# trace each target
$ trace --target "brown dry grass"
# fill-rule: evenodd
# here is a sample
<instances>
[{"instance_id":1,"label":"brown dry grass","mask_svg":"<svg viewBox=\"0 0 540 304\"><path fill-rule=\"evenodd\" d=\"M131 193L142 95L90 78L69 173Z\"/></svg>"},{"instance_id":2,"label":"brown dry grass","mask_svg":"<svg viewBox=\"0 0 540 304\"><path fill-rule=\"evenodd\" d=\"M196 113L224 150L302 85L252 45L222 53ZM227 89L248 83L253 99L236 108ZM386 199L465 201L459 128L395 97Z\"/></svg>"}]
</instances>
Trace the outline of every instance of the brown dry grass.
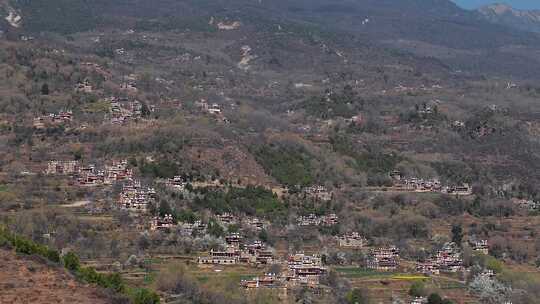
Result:
<instances>
[{"instance_id":1,"label":"brown dry grass","mask_svg":"<svg viewBox=\"0 0 540 304\"><path fill-rule=\"evenodd\" d=\"M39 304L62 303L101 304L110 303L101 292L101 291L94 287L85 285L77 281L69 274L62 269L49 266L36 259L29 257L20 257L16 255L11 251L0 249L0 303L7 304Z\"/></svg>"}]
</instances>

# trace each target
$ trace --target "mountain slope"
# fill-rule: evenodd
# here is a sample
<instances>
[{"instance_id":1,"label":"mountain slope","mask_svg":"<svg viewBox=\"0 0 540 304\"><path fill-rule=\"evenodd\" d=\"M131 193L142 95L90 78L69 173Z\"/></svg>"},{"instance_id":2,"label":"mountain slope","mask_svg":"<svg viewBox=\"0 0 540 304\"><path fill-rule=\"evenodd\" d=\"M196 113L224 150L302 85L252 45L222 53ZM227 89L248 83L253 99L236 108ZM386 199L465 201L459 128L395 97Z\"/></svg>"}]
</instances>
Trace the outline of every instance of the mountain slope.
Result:
<instances>
[{"instance_id":1,"label":"mountain slope","mask_svg":"<svg viewBox=\"0 0 540 304\"><path fill-rule=\"evenodd\" d=\"M103 292L92 286L86 286L76 281L73 277L62 270L50 267L36 260L32 257L24 258L16 255L11 251L0 249L0 286L0 303L33 303L37 304L54 303L104 304L113 302L104 297Z\"/></svg>"},{"instance_id":2,"label":"mountain slope","mask_svg":"<svg viewBox=\"0 0 540 304\"><path fill-rule=\"evenodd\" d=\"M414 54L420 61L435 60L452 70L474 71L480 73L518 76L522 78L536 77L540 68L540 61L534 56L515 52L515 47L528 46L533 54L540 46L540 37L534 34L486 21L475 13L461 9L448 0L403 0L399 1L383 0L284 0L266 1L244 0L206 0L202 1L186 0L161 0L157 6L154 1L145 0L91 1L75 0L71 1L61 0L11 0L10 5L22 18L18 27L6 25L10 31L37 32L48 31L71 35L79 32L102 31L117 29L159 32L170 31L186 31L207 33L216 30L215 24L211 25L209 20L236 20L245 26L240 30L245 36L231 34L229 38L236 41L258 37L263 40L292 31L308 35L310 40L323 42L336 41L341 48L349 48L354 55L361 54L367 48L386 48ZM282 44L280 51L290 51L288 44ZM273 41L262 41L274 45Z\"/></svg>"},{"instance_id":3,"label":"mountain slope","mask_svg":"<svg viewBox=\"0 0 540 304\"><path fill-rule=\"evenodd\" d=\"M451 2L446 0L434 0L426 1L408 0L404 1L372 0L353 1L349 0L333 1L322 0L306 2L300 0L290 1L278 0L269 5L280 11L287 11L290 16L301 19L322 24L327 27L346 31L367 36L374 40L399 39L412 39L448 47L468 49L479 48L483 49L499 47L506 44L531 44L540 45L538 38L525 33L517 32L501 26L495 26L477 18L473 13L459 8Z\"/></svg>"},{"instance_id":4,"label":"mountain slope","mask_svg":"<svg viewBox=\"0 0 540 304\"><path fill-rule=\"evenodd\" d=\"M521 30L540 33L540 10L518 10L504 4L494 4L479 8L477 11L480 16L486 20L493 23L507 26Z\"/></svg>"}]
</instances>

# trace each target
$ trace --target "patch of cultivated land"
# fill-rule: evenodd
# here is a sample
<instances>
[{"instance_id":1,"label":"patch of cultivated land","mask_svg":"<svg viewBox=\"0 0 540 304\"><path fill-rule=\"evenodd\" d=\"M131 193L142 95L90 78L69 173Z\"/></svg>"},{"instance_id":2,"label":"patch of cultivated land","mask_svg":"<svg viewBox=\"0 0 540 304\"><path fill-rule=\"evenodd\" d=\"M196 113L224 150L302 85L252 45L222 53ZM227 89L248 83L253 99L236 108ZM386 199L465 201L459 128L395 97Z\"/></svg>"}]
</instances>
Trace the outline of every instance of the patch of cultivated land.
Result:
<instances>
[{"instance_id":1,"label":"patch of cultivated land","mask_svg":"<svg viewBox=\"0 0 540 304\"><path fill-rule=\"evenodd\" d=\"M356 267L338 267L334 269L342 276L350 280L353 287L368 289L372 298L377 303L386 303L392 300L392 296L398 296L403 299L410 298L408 292L412 284L416 281L422 281L431 288L437 289L439 293L451 299L456 303L460 304L477 303L477 299L473 298L467 291L464 284L454 277L446 275L439 275L430 277L415 273L389 272L379 272Z\"/></svg>"},{"instance_id":2,"label":"patch of cultivated land","mask_svg":"<svg viewBox=\"0 0 540 304\"><path fill-rule=\"evenodd\" d=\"M0 249L0 303L5 304L42 304L61 303L102 304L110 302L101 295L99 290L91 286L87 286L77 281L69 274L62 269L49 266L34 258L30 257L22 257L18 256L11 251Z\"/></svg>"}]
</instances>

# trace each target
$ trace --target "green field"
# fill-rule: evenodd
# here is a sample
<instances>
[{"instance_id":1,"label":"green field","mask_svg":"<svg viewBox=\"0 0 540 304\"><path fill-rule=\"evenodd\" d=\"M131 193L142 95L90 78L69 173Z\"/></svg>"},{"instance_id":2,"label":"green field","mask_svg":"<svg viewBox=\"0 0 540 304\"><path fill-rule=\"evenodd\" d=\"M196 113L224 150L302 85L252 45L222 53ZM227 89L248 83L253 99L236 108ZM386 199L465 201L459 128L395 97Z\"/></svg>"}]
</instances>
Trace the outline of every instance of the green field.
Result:
<instances>
[{"instance_id":1,"label":"green field","mask_svg":"<svg viewBox=\"0 0 540 304\"><path fill-rule=\"evenodd\" d=\"M344 277L349 278L366 278L370 277L385 278L389 278L393 276L398 274L399 273L391 272L380 272L361 268L355 267L341 267L337 268L333 268Z\"/></svg>"},{"instance_id":2,"label":"green field","mask_svg":"<svg viewBox=\"0 0 540 304\"><path fill-rule=\"evenodd\" d=\"M403 280L407 281L416 280L425 280L430 278L424 275L404 273L394 272L382 272L376 271L355 267L341 267L334 269L343 277L352 279L356 278L377 279L384 279Z\"/></svg>"}]
</instances>

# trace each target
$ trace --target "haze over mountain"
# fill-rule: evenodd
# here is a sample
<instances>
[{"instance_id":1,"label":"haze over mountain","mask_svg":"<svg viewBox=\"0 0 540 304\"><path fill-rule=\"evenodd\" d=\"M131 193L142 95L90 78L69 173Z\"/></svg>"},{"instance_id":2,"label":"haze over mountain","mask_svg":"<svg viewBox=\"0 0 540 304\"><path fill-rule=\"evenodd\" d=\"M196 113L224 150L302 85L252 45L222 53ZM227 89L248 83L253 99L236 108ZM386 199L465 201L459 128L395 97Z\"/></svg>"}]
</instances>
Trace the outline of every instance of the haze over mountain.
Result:
<instances>
[{"instance_id":1,"label":"haze over mountain","mask_svg":"<svg viewBox=\"0 0 540 304\"><path fill-rule=\"evenodd\" d=\"M505 4L494 4L490 5L484 6L477 10L482 17L491 22L497 24L509 26L517 29L534 32L540 32L540 9L534 10L519 10Z\"/></svg>"},{"instance_id":2,"label":"haze over mountain","mask_svg":"<svg viewBox=\"0 0 540 304\"><path fill-rule=\"evenodd\" d=\"M476 13L462 9L449 0L406 0L396 1L386 0L340 1L316 0L309 1L299 0L254 1L250 0L214 1L160 1L159 7L149 0L95 1L89 2L80 0L70 1L57 0L49 1L37 0L33 1L11 1L11 10L4 10L4 24L10 31L19 30L34 32L52 31L66 34L96 29L140 27L144 24L169 28L177 27L181 18L186 22L206 23L213 17L236 19L246 24L270 26L289 23L316 28L340 37L344 34L354 36L357 43L401 50L423 57L436 59L454 70L466 70L473 65L476 71L504 73L529 77L540 70L539 58L522 53L522 48L516 53L517 47L525 45L529 48L540 48L540 40L538 36L512 29L500 23L490 23ZM20 20L14 17L20 15ZM11 22L11 28L6 20Z\"/></svg>"},{"instance_id":3,"label":"haze over mountain","mask_svg":"<svg viewBox=\"0 0 540 304\"><path fill-rule=\"evenodd\" d=\"M504 3L515 8L520 9L528 10L533 9L540 9L540 2L536 0L509 0L505 1L487 0L452 0L463 8L472 9L476 9L482 6L490 5L498 3Z\"/></svg>"}]
</instances>

